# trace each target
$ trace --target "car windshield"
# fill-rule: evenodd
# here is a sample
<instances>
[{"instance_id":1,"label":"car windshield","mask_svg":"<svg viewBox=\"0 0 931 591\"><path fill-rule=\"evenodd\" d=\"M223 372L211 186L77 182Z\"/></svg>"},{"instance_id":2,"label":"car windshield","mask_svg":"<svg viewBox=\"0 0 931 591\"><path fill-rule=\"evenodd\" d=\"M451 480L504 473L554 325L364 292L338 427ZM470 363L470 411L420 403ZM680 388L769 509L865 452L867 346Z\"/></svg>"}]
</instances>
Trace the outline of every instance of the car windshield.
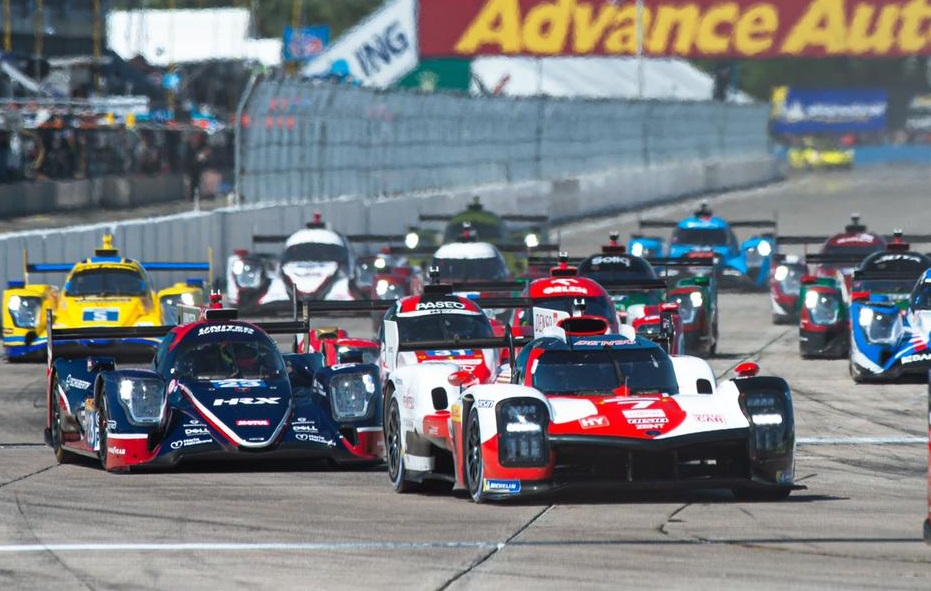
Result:
<instances>
[{"instance_id":1,"label":"car windshield","mask_svg":"<svg viewBox=\"0 0 931 591\"><path fill-rule=\"evenodd\" d=\"M298 243L287 247L282 255L281 260L282 264L290 262L313 261L332 261L342 263L348 262L348 252L346 248L340 245L327 243Z\"/></svg>"},{"instance_id":2,"label":"car windshield","mask_svg":"<svg viewBox=\"0 0 931 591\"><path fill-rule=\"evenodd\" d=\"M911 304L914 309L926 310L931 309L931 283L921 283L914 291L911 298Z\"/></svg>"},{"instance_id":3,"label":"car windshield","mask_svg":"<svg viewBox=\"0 0 931 591\"><path fill-rule=\"evenodd\" d=\"M505 238L503 224L494 222L489 220L482 220L470 219L471 228L475 234L478 240L496 243L500 242ZM445 242L455 242L460 239L463 233L463 221L449 223L444 232Z\"/></svg>"},{"instance_id":4,"label":"car windshield","mask_svg":"<svg viewBox=\"0 0 931 591\"><path fill-rule=\"evenodd\" d=\"M728 232L723 228L712 228L677 228L673 231L671 242L675 244L710 246L726 246L729 242Z\"/></svg>"},{"instance_id":5,"label":"car windshield","mask_svg":"<svg viewBox=\"0 0 931 591\"><path fill-rule=\"evenodd\" d=\"M380 351L377 347L358 346L339 346L337 349L338 363L355 363L378 364Z\"/></svg>"},{"instance_id":6,"label":"car windshield","mask_svg":"<svg viewBox=\"0 0 931 591\"><path fill-rule=\"evenodd\" d=\"M584 302L584 314L610 319L615 316L615 310L613 302L610 298L598 297L587 298L577 297L555 297L551 298L542 298L533 300L534 307L550 310L555 310L572 314L576 309L576 302L580 303Z\"/></svg>"},{"instance_id":7,"label":"car windshield","mask_svg":"<svg viewBox=\"0 0 931 591\"><path fill-rule=\"evenodd\" d=\"M632 394L663 393L672 395L678 393L678 387L672 363L668 356L657 348L635 349L568 350L546 351L540 358L533 372L533 386L546 394L611 395L616 388L626 384Z\"/></svg>"},{"instance_id":8,"label":"car windshield","mask_svg":"<svg viewBox=\"0 0 931 591\"><path fill-rule=\"evenodd\" d=\"M854 286L854 291L867 291L877 294L906 294L910 293L914 285L914 280L858 280Z\"/></svg>"},{"instance_id":9,"label":"car windshield","mask_svg":"<svg viewBox=\"0 0 931 591\"><path fill-rule=\"evenodd\" d=\"M408 317L398 317L399 341L406 342L432 340L451 340L455 338L487 338L495 336L489 320L484 314L465 314L444 312L436 314Z\"/></svg>"},{"instance_id":10,"label":"car windshield","mask_svg":"<svg viewBox=\"0 0 931 591\"><path fill-rule=\"evenodd\" d=\"M176 364L177 372L183 377L201 380L235 378L244 379L254 379L278 377L284 374L284 366L281 356L271 343L254 340L223 340L221 341L202 341L188 345L178 353Z\"/></svg>"},{"instance_id":11,"label":"car windshield","mask_svg":"<svg viewBox=\"0 0 931 591\"><path fill-rule=\"evenodd\" d=\"M144 296L147 292L147 284L144 276L138 272L130 269L117 269L98 268L76 272L64 286L65 295L73 297L102 296Z\"/></svg>"},{"instance_id":12,"label":"car windshield","mask_svg":"<svg viewBox=\"0 0 931 591\"><path fill-rule=\"evenodd\" d=\"M503 258L494 257L492 258L433 258L433 266L439 267L440 277L445 281L465 282L472 281L499 281L506 280L508 276L508 268Z\"/></svg>"}]
</instances>

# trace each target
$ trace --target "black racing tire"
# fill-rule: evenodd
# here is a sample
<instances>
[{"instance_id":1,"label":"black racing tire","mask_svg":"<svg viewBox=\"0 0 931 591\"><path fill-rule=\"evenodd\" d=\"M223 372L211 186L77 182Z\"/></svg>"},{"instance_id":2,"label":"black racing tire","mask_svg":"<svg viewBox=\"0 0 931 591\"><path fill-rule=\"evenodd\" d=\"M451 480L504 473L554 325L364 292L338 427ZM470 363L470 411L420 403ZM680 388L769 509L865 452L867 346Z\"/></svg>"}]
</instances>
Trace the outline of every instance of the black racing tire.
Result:
<instances>
[{"instance_id":1,"label":"black racing tire","mask_svg":"<svg viewBox=\"0 0 931 591\"><path fill-rule=\"evenodd\" d=\"M480 427L477 410L473 408L470 412L466 425L464 440L464 470L467 489L474 502L481 503L487 500L483 485L484 481L484 464L482 456Z\"/></svg>"},{"instance_id":2,"label":"black racing tire","mask_svg":"<svg viewBox=\"0 0 931 591\"><path fill-rule=\"evenodd\" d=\"M385 452L385 459L389 479L395 491L402 494L419 490L419 484L406 479L403 454L403 433L401 429L400 413L397 400L389 393L390 399L389 408L384 426Z\"/></svg>"},{"instance_id":3,"label":"black racing tire","mask_svg":"<svg viewBox=\"0 0 931 591\"><path fill-rule=\"evenodd\" d=\"M108 414L108 410L106 402L106 396L101 396L99 404L98 415L98 432L99 449L98 456L102 466L105 471L111 471L107 468L108 448L107 434Z\"/></svg>"},{"instance_id":4,"label":"black racing tire","mask_svg":"<svg viewBox=\"0 0 931 591\"><path fill-rule=\"evenodd\" d=\"M715 321L712 328L712 342L709 348L709 356L714 357L717 353L717 349L719 337L718 326L717 321Z\"/></svg>"},{"instance_id":5,"label":"black racing tire","mask_svg":"<svg viewBox=\"0 0 931 591\"><path fill-rule=\"evenodd\" d=\"M62 444L63 440L63 433L61 425L61 409L58 394L54 392L51 413L51 442L54 454L58 463L63 464L75 463L77 455L65 449ZM51 382L55 384L56 377L53 373Z\"/></svg>"},{"instance_id":6,"label":"black racing tire","mask_svg":"<svg viewBox=\"0 0 931 591\"><path fill-rule=\"evenodd\" d=\"M788 487L773 487L769 488L747 487L739 487L731 489L735 499L741 501L779 501L788 498L791 493L792 489Z\"/></svg>"},{"instance_id":7,"label":"black racing tire","mask_svg":"<svg viewBox=\"0 0 931 591\"><path fill-rule=\"evenodd\" d=\"M850 375L854 382L858 384L867 383L869 380L864 372L857 367L855 363L851 360L849 363L849 371Z\"/></svg>"}]
</instances>

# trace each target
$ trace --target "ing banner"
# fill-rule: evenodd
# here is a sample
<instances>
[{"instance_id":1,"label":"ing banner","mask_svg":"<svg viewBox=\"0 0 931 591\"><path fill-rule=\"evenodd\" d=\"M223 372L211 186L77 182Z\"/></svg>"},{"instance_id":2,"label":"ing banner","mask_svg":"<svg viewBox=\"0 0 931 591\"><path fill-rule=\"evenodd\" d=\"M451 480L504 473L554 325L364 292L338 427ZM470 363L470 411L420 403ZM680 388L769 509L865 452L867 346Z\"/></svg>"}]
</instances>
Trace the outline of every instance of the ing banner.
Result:
<instances>
[{"instance_id":1,"label":"ing banner","mask_svg":"<svg viewBox=\"0 0 931 591\"><path fill-rule=\"evenodd\" d=\"M839 56L892 57L911 55L931 55L931 0L640 0L419 0L418 25L421 57L468 57L486 55L560 56L629 56L638 54L638 30L642 30L642 55L653 57L722 58L819 57Z\"/></svg>"}]
</instances>

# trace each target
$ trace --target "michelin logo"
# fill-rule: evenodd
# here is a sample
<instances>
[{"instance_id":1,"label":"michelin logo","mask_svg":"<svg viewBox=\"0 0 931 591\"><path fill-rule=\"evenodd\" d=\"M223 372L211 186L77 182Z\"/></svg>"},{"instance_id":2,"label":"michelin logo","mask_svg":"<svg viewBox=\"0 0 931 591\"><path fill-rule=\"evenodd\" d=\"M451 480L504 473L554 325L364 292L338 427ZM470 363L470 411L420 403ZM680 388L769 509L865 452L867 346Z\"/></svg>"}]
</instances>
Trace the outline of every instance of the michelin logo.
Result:
<instances>
[{"instance_id":1,"label":"michelin logo","mask_svg":"<svg viewBox=\"0 0 931 591\"><path fill-rule=\"evenodd\" d=\"M513 494L519 493L521 489L521 482L518 480L497 480L485 479L483 489L486 492L495 492Z\"/></svg>"}]
</instances>

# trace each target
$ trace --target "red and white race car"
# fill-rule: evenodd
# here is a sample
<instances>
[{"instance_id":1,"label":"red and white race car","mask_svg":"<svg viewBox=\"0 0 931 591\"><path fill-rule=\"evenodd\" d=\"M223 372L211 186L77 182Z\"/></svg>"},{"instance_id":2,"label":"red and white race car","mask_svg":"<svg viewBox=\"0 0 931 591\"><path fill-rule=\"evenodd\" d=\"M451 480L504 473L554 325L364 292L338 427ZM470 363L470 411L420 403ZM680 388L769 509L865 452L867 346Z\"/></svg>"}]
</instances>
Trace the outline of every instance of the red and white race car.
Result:
<instances>
[{"instance_id":1,"label":"red and white race car","mask_svg":"<svg viewBox=\"0 0 931 591\"><path fill-rule=\"evenodd\" d=\"M782 378L756 376L758 367L750 362L737 367L737 377L718 381L708 363L696 357L670 356L660 347L623 326L620 334L605 334L608 325L602 318L566 318L523 348L510 367L498 368L498 378L492 383L454 358L395 367L385 384L385 433L388 473L393 488L401 493L415 491L432 482L464 488L476 502L510 499L578 484L617 487L622 489L665 488L728 488L738 497L780 499L794 490L794 420L790 388ZM449 349L472 346L465 340L446 342Z\"/></svg>"}]
</instances>

